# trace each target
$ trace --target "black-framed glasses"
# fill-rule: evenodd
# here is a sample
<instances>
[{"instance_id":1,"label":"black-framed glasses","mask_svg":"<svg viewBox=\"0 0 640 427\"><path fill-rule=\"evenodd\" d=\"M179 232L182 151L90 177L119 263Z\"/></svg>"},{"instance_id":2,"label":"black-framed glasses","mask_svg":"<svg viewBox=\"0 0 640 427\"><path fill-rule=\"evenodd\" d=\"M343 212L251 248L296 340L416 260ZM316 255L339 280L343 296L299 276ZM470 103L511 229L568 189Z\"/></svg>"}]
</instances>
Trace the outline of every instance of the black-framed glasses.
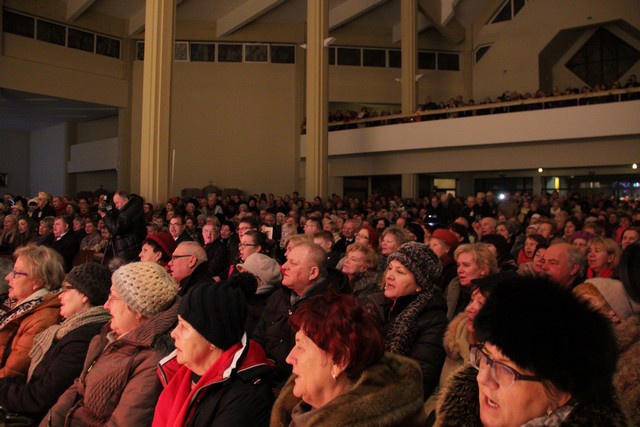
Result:
<instances>
[{"instance_id":1,"label":"black-framed glasses","mask_svg":"<svg viewBox=\"0 0 640 427\"><path fill-rule=\"evenodd\" d=\"M28 276L28 273L16 271L17 270L12 270L10 273L12 277L12 278L16 278L16 276Z\"/></svg>"},{"instance_id":2,"label":"black-framed glasses","mask_svg":"<svg viewBox=\"0 0 640 427\"><path fill-rule=\"evenodd\" d=\"M510 387L516 381L543 381L539 377L522 374L516 370L500 362L498 362L493 359L483 351L484 344L474 344L470 346L470 361L472 366L479 371L487 366L490 366L490 373L493 380L503 387Z\"/></svg>"},{"instance_id":3,"label":"black-framed glasses","mask_svg":"<svg viewBox=\"0 0 640 427\"><path fill-rule=\"evenodd\" d=\"M240 243L239 243L238 247L240 248L249 247L256 247L260 245L256 244Z\"/></svg>"},{"instance_id":4,"label":"black-framed glasses","mask_svg":"<svg viewBox=\"0 0 640 427\"><path fill-rule=\"evenodd\" d=\"M177 259L181 258L190 257L194 255L186 254L184 255L172 255L171 260L174 261Z\"/></svg>"}]
</instances>

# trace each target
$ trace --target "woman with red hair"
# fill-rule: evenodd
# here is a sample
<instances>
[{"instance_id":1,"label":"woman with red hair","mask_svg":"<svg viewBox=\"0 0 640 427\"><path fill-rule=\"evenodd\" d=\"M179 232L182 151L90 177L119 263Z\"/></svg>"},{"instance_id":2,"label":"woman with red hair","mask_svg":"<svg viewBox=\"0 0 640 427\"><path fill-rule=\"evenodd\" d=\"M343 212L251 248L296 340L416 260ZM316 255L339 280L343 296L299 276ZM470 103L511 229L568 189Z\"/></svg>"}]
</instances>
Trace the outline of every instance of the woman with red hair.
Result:
<instances>
[{"instance_id":1,"label":"woman with red hair","mask_svg":"<svg viewBox=\"0 0 640 427\"><path fill-rule=\"evenodd\" d=\"M377 251L379 242L378 232L372 227L370 225L364 224L357 229L355 236L355 242L363 244L370 247L375 251Z\"/></svg>"},{"instance_id":2,"label":"woman with red hair","mask_svg":"<svg viewBox=\"0 0 640 427\"><path fill-rule=\"evenodd\" d=\"M404 357L384 352L384 341L375 318L362 307L353 296L331 293L316 296L298 309L290 318L290 322L296 333L296 344L287 357L287 362L293 366L293 374L282 390L272 410L271 425L303 425L307 426L326 425L350 425L374 422L379 426L422 424L425 419L423 404L420 368L416 363Z\"/></svg>"}]
</instances>

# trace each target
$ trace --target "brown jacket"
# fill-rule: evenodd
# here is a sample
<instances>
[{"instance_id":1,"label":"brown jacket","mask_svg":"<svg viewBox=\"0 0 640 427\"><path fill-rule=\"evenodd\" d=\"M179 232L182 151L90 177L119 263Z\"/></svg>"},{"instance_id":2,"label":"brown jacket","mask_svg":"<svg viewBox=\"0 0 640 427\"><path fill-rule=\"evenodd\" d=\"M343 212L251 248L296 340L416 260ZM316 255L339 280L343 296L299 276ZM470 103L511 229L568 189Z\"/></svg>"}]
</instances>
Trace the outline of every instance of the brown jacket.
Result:
<instances>
[{"instance_id":1,"label":"brown jacket","mask_svg":"<svg viewBox=\"0 0 640 427\"><path fill-rule=\"evenodd\" d=\"M60 303L57 292L46 294L44 300L30 311L12 320L0 332L0 358L5 361L0 366L0 378L26 376L30 363L29 353L32 347L35 336L60 320Z\"/></svg>"},{"instance_id":2,"label":"brown jacket","mask_svg":"<svg viewBox=\"0 0 640 427\"><path fill-rule=\"evenodd\" d=\"M40 426L140 426L151 425L155 405L162 388L156 373L157 363L173 350L173 341L168 335L176 323L179 298L178 297L170 308L148 319L137 328L119 339L109 343L107 335L110 331L108 324L103 328L102 333L94 338L89 346L82 373L74 383L60 398L41 422Z\"/></svg>"}]
</instances>

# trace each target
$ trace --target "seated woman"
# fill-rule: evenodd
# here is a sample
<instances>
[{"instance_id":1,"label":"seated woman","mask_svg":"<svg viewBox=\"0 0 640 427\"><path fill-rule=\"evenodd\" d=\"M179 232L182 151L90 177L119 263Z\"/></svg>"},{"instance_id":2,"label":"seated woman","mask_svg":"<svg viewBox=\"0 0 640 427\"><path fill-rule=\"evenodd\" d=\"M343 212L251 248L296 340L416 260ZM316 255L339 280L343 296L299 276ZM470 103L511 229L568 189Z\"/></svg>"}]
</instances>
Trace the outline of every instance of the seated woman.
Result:
<instances>
[{"instance_id":1,"label":"seated woman","mask_svg":"<svg viewBox=\"0 0 640 427\"><path fill-rule=\"evenodd\" d=\"M256 287L247 286L251 281L231 279L227 282L222 281L213 286L205 284L194 288L183 297L178 312L178 324L171 335L175 340L176 351L162 361L158 373L165 388L158 399L153 422L153 427L168 426L268 426L273 397L270 385L265 379L272 369L273 362L269 361L260 345L248 339L244 327L247 316L246 298L254 293Z\"/></svg>"},{"instance_id":2,"label":"seated woman","mask_svg":"<svg viewBox=\"0 0 640 427\"><path fill-rule=\"evenodd\" d=\"M474 331L480 344L472 346L470 353L471 364L455 374L437 409L437 423L441 425L532 426L594 425L623 426L628 425L616 397L612 381L617 359L616 341L609 321L603 316L565 290L545 279L518 278L497 285L474 320Z\"/></svg>"},{"instance_id":3,"label":"seated woman","mask_svg":"<svg viewBox=\"0 0 640 427\"><path fill-rule=\"evenodd\" d=\"M178 299L176 298L178 286L165 269L156 263L146 262L137 262L123 265L113 273L111 291L104 307L111 313L111 320L91 342L85 358L84 367L79 377L50 410L40 425L47 426L78 425L119 425L142 426L151 424L157 398L161 391L161 385L155 373L158 362L173 350L173 343L169 335L177 320Z\"/></svg>"},{"instance_id":4,"label":"seated woman","mask_svg":"<svg viewBox=\"0 0 640 427\"><path fill-rule=\"evenodd\" d=\"M281 286L282 278L281 270L276 260L263 254L255 253L248 256L244 263L237 264L236 268L241 273L247 273L252 275L255 279L257 283L257 288L254 294L247 299L248 309L248 316L245 325L245 331L251 338L260 317L265 308L269 297Z\"/></svg>"},{"instance_id":5,"label":"seated woman","mask_svg":"<svg viewBox=\"0 0 640 427\"><path fill-rule=\"evenodd\" d=\"M438 287L442 296L446 295L449 283L457 276L457 266L453 254L459 243L457 238L454 233L447 229L440 228L435 230L431 235L428 245L436 254L442 263L443 269L441 277L438 283Z\"/></svg>"},{"instance_id":6,"label":"seated woman","mask_svg":"<svg viewBox=\"0 0 640 427\"><path fill-rule=\"evenodd\" d=\"M27 215L24 214L19 216L18 221L19 243L17 247L24 246L28 244L33 242L36 236L36 226L32 219Z\"/></svg>"},{"instance_id":7,"label":"seated woman","mask_svg":"<svg viewBox=\"0 0 640 427\"><path fill-rule=\"evenodd\" d=\"M80 246L80 250L93 250L98 245L102 238L99 231L97 230L96 225L94 221L90 219L86 219L84 226L85 235L81 241Z\"/></svg>"},{"instance_id":8,"label":"seated woman","mask_svg":"<svg viewBox=\"0 0 640 427\"><path fill-rule=\"evenodd\" d=\"M296 344L287 357L287 362L293 366L293 374L283 388L272 410L271 426L303 425L308 426L372 425L381 426L397 426L424 425L423 398L419 367L414 361L391 353L384 353L384 341L374 318L352 296L327 293L313 298L291 316L290 322L296 333Z\"/></svg>"},{"instance_id":9,"label":"seated woman","mask_svg":"<svg viewBox=\"0 0 640 427\"><path fill-rule=\"evenodd\" d=\"M379 249L380 251L380 255L378 259L378 265L377 270L380 275L384 274L388 264L387 257L405 243L411 241L411 237L406 229L395 226L390 226L383 231Z\"/></svg>"},{"instance_id":10,"label":"seated woman","mask_svg":"<svg viewBox=\"0 0 640 427\"><path fill-rule=\"evenodd\" d=\"M177 246L176 242L170 234L165 232L160 232L149 234L142 243L142 247L139 256L141 262L154 262L168 269L168 264L174 251Z\"/></svg>"},{"instance_id":11,"label":"seated woman","mask_svg":"<svg viewBox=\"0 0 640 427\"><path fill-rule=\"evenodd\" d=\"M378 232L372 227L370 225L364 224L357 229L355 235L355 243L360 243L370 247L375 251L377 251L379 243L379 239Z\"/></svg>"},{"instance_id":12,"label":"seated woman","mask_svg":"<svg viewBox=\"0 0 640 427\"><path fill-rule=\"evenodd\" d=\"M372 248L361 243L356 242L348 246L342 269L342 271L347 277L354 296L361 298L373 293L379 291L379 278L376 272L377 262L377 256Z\"/></svg>"},{"instance_id":13,"label":"seated woman","mask_svg":"<svg viewBox=\"0 0 640 427\"><path fill-rule=\"evenodd\" d=\"M5 278L8 282L9 290L0 307L0 378L26 376L30 362L29 352L32 347L35 336L59 321L60 302L56 292L60 287L64 274L63 260L59 253L52 249L31 244L15 250L14 256L16 260L13 269Z\"/></svg>"},{"instance_id":14,"label":"seated woman","mask_svg":"<svg viewBox=\"0 0 640 427\"><path fill-rule=\"evenodd\" d=\"M442 340L447 325L445 300L435 288L441 273L442 267L437 255L424 244L416 242L407 242L389 256L389 265L384 275L385 291L369 296L383 325L387 351L409 357L417 361L422 369L422 376L424 399L428 398L437 386L441 370L445 357Z\"/></svg>"},{"instance_id":15,"label":"seated woman","mask_svg":"<svg viewBox=\"0 0 640 427\"><path fill-rule=\"evenodd\" d=\"M19 233L17 223L17 218L14 214L9 214L4 217L3 224L3 228L0 234L0 254L9 254L13 253L17 246L19 245L20 241Z\"/></svg>"},{"instance_id":16,"label":"seated woman","mask_svg":"<svg viewBox=\"0 0 640 427\"><path fill-rule=\"evenodd\" d=\"M31 361L27 378L0 378L0 405L9 410L29 417L35 421L39 421L60 396L80 374L87 349L92 338L99 333L101 328L110 318L109 313L101 306L106 302L111 282L111 275L107 267L94 263L88 263L74 267L64 279L63 290L58 296L61 303L60 314L65 320L59 325L54 325L37 335L30 353Z\"/></svg>"},{"instance_id":17,"label":"seated woman","mask_svg":"<svg viewBox=\"0 0 640 427\"><path fill-rule=\"evenodd\" d=\"M620 247L615 240L599 236L595 236L590 239L587 259L588 263L587 278L607 278L613 275L620 259L620 255L621 251Z\"/></svg>"}]
</instances>

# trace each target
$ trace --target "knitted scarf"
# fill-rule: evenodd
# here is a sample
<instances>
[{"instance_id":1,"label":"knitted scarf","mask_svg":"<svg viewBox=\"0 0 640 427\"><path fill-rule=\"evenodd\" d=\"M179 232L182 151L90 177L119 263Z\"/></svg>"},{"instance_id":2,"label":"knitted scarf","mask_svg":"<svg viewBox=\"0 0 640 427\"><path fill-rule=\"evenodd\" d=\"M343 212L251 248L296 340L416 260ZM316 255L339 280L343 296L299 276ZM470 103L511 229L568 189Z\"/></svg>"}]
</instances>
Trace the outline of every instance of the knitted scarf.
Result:
<instances>
[{"instance_id":1,"label":"knitted scarf","mask_svg":"<svg viewBox=\"0 0 640 427\"><path fill-rule=\"evenodd\" d=\"M41 303L43 302L49 291L45 289L40 289L31 295L17 306L13 306L15 300L9 300L5 301L11 309L3 312L0 318L0 331L8 324L15 319L24 315L31 311Z\"/></svg>"},{"instance_id":2,"label":"knitted scarf","mask_svg":"<svg viewBox=\"0 0 640 427\"><path fill-rule=\"evenodd\" d=\"M29 354L31 358L31 363L28 372L28 382L30 379L35 369L55 342L61 339L70 332L82 326L95 323L105 323L110 320L111 316L102 306L97 306L73 315L65 320L60 324L53 325L48 328L36 336L34 340L33 346Z\"/></svg>"},{"instance_id":3,"label":"knitted scarf","mask_svg":"<svg viewBox=\"0 0 640 427\"><path fill-rule=\"evenodd\" d=\"M417 334L417 319L419 315L429 303L433 295L433 291L431 289L420 292L414 300L392 320L387 330L385 338L387 351L401 355L408 355L411 350L414 341Z\"/></svg>"}]
</instances>

